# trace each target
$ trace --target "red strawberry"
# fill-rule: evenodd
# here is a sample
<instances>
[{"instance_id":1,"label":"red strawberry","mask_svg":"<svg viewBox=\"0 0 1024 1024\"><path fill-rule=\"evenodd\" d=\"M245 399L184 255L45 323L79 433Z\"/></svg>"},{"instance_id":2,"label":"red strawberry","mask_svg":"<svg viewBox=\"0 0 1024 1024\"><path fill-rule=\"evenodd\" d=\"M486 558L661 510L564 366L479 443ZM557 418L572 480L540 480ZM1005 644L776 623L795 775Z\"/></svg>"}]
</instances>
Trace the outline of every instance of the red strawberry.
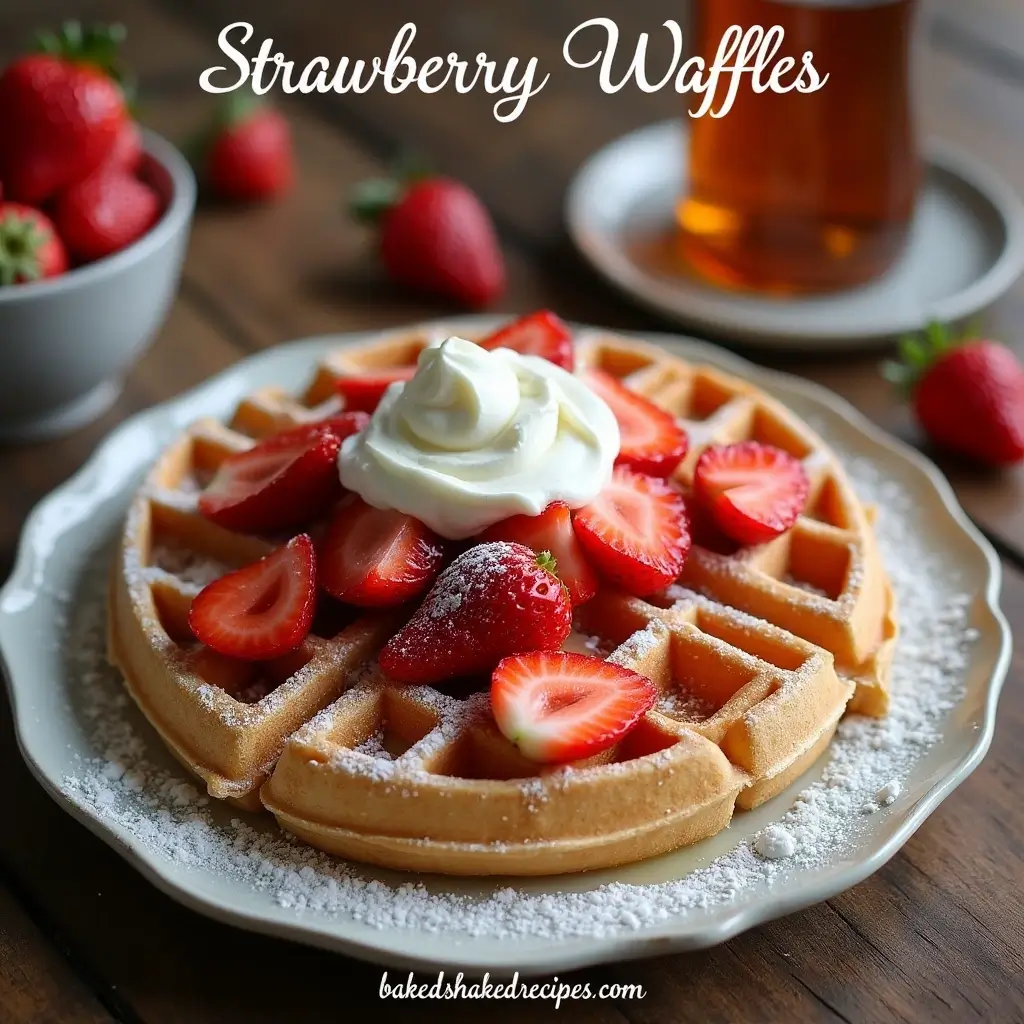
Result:
<instances>
[{"instance_id":1,"label":"red strawberry","mask_svg":"<svg viewBox=\"0 0 1024 1024\"><path fill-rule=\"evenodd\" d=\"M421 595L435 578L441 567L444 551L443 541L420 521L401 512L372 507L352 493L338 506L320 548L321 585L329 594L347 603L364 607L382 607L398 605Z\"/></svg>"},{"instance_id":2,"label":"red strawberry","mask_svg":"<svg viewBox=\"0 0 1024 1024\"><path fill-rule=\"evenodd\" d=\"M643 396L631 391L615 378L603 371L594 369L585 374L584 381L612 410L620 429L620 451L615 464L627 466L637 472L653 476L666 477L672 474L687 453L689 444L686 432L669 413L655 405Z\"/></svg>"},{"instance_id":3,"label":"red strawberry","mask_svg":"<svg viewBox=\"0 0 1024 1024\"><path fill-rule=\"evenodd\" d=\"M549 560L516 543L492 542L474 546L459 556L444 570L413 617L384 647L379 657L380 667L394 680L410 683L436 683L459 676L491 672L503 657L527 651L559 648L571 630L571 606L566 590L548 568Z\"/></svg>"},{"instance_id":4,"label":"red strawberry","mask_svg":"<svg viewBox=\"0 0 1024 1024\"><path fill-rule=\"evenodd\" d=\"M54 218L63 239L75 257L84 262L101 258L121 250L147 232L160 217L161 200L152 188L118 167L105 165L84 179L71 186L58 197L54 211Z\"/></svg>"},{"instance_id":5,"label":"red strawberry","mask_svg":"<svg viewBox=\"0 0 1024 1024\"><path fill-rule=\"evenodd\" d=\"M409 288L446 297L472 308L485 306L502 294L505 284L504 262L490 215L475 194L460 182L442 176L415 180L404 190L394 182L366 182L351 205L356 217L381 224L380 249L384 265L393 280Z\"/></svg>"},{"instance_id":6,"label":"red strawberry","mask_svg":"<svg viewBox=\"0 0 1024 1024\"><path fill-rule=\"evenodd\" d=\"M341 491L337 467L337 455L344 438L362 429L369 419L365 413L347 413L324 421L303 425L265 439L250 449L227 457L199 499L199 510L203 515L227 529L248 533L277 532L310 522L322 515Z\"/></svg>"},{"instance_id":7,"label":"red strawberry","mask_svg":"<svg viewBox=\"0 0 1024 1024\"><path fill-rule=\"evenodd\" d=\"M530 759L544 763L565 763L594 755L612 746L632 730L657 700L658 691L650 679L622 666L578 653L538 651L505 658L493 672L490 694L493 714L500 731Z\"/></svg>"},{"instance_id":8,"label":"red strawberry","mask_svg":"<svg viewBox=\"0 0 1024 1024\"><path fill-rule=\"evenodd\" d=\"M222 654L249 660L274 658L298 647L309 633L315 608L316 584L316 564L313 544L308 535L302 533L258 562L230 573L209 584L193 600L189 616L189 626L201 642Z\"/></svg>"},{"instance_id":9,"label":"red strawberry","mask_svg":"<svg viewBox=\"0 0 1024 1024\"><path fill-rule=\"evenodd\" d=\"M261 102L251 93L233 92L219 111L215 122L201 146L202 152L199 159L201 177L212 193L222 199L236 201L256 201L269 199L285 193L292 185L295 174L290 126L283 114Z\"/></svg>"},{"instance_id":10,"label":"red strawberry","mask_svg":"<svg viewBox=\"0 0 1024 1024\"><path fill-rule=\"evenodd\" d=\"M344 398L346 410L360 410L371 413L375 410L388 386L393 382L410 380L416 371L416 366L401 366L358 375L345 376L338 379L335 386Z\"/></svg>"},{"instance_id":11,"label":"red strawberry","mask_svg":"<svg viewBox=\"0 0 1024 1024\"><path fill-rule=\"evenodd\" d=\"M114 166L128 173L134 173L139 169L143 154L142 136L139 125L134 120L125 120L122 125L116 137L113 145L104 163L108 166Z\"/></svg>"},{"instance_id":12,"label":"red strawberry","mask_svg":"<svg viewBox=\"0 0 1024 1024\"><path fill-rule=\"evenodd\" d=\"M507 348L522 354L540 356L572 373L574 366L574 356L571 330L556 314L547 310L542 310L520 318L490 334L479 342L484 349Z\"/></svg>"},{"instance_id":13,"label":"red strawberry","mask_svg":"<svg viewBox=\"0 0 1024 1024\"><path fill-rule=\"evenodd\" d=\"M43 213L21 203L0 201L0 286L19 283L56 276L65 272L68 266L67 252L50 219Z\"/></svg>"},{"instance_id":14,"label":"red strawberry","mask_svg":"<svg viewBox=\"0 0 1024 1024\"><path fill-rule=\"evenodd\" d=\"M987 340L955 341L945 328L933 323L923 338L906 338L899 345L905 364L886 364L886 376L910 389L916 418L935 444L988 465L1007 466L1024 460L1024 367L1012 351L1000 343Z\"/></svg>"},{"instance_id":15,"label":"red strawberry","mask_svg":"<svg viewBox=\"0 0 1024 1024\"><path fill-rule=\"evenodd\" d=\"M121 87L110 77L116 49L125 32L120 26L82 30L80 24L70 21L59 36L44 35L40 43L47 52L18 58L0 74L0 175L8 198L36 204L88 175L107 158L128 115Z\"/></svg>"},{"instance_id":16,"label":"red strawberry","mask_svg":"<svg viewBox=\"0 0 1024 1024\"><path fill-rule=\"evenodd\" d=\"M732 445L708 447L702 454L695 468L694 493L697 500L709 511L714 522L728 537L745 545L764 543L790 529L806 505L810 483L800 461L782 449L752 441Z\"/></svg>"},{"instance_id":17,"label":"red strawberry","mask_svg":"<svg viewBox=\"0 0 1024 1024\"><path fill-rule=\"evenodd\" d=\"M574 532L568 506L563 502L552 502L539 516L516 515L491 526L479 536L482 541L505 540L525 545L537 553L549 552L554 559L556 573L570 593L573 605L581 604L593 597L597 589L597 577L585 558L582 548Z\"/></svg>"},{"instance_id":18,"label":"red strawberry","mask_svg":"<svg viewBox=\"0 0 1024 1024\"><path fill-rule=\"evenodd\" d=\"M575 532L591 564L610 582L637 596L646 596L674 582L681 571L691 546L687 515L682 496L661 479L636 474L622 467L615 469L612 479L596 500L579 511L574 520Z\"/></svg>"}]
</instances>

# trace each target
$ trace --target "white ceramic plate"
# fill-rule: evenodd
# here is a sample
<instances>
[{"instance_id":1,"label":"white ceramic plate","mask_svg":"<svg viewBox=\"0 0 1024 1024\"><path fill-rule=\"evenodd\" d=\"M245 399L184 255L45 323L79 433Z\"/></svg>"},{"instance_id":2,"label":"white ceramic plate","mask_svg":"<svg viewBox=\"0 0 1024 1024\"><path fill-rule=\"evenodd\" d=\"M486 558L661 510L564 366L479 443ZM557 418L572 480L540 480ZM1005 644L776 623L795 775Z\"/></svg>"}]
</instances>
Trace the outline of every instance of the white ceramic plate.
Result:
<instances>
[{"instance_id":1,"label":"white ceramic plate","mask_svg":"<svg viewBox=\"0 0 1024 1024\"><path fill-rule=\"evenodd\" d=\"M925 180L905 253L881 279L860 288L803 298L773 298L718 290L693 276L670 273L658 265L659 242L672 227L674 202L685 186L688 136L682 123L672 120L640 129L610 143L583 163L567 194L566 212L570 234L585 258L609 281L641 303L678 322L759 345L818 350L851 348L869 341L917 330L930 321L953 322L972 316L1003 294L1024 271L1024 212L1014 191L967 153L937 142L930 145Z\"/></svg>"},{"instance_id":2,"label":"white ceramic plate","mask_svg":"<svg viewBox=\"0 0 1024 1024\"><path fill-rule=\"evenodd\" d=\"M189 863L139 839L139 829L74 797L65 780L102 753L82 703L84 680L75 674L65 649L69 617L88 597L81 594L87 565L96 564L117 532L132 490L156 454L184 426L200 415L226 416L242 395L271 382L296 389L305 381L318 354L361 335L310 339L271 350L238 364L190 393L132 418L111 435L83 469L39 504L26 523L14 572L0 594L0 642L20 746L34 774L57 801L168 894L199 911L235 924L399 966L538 973L716 944L759 923L830 897L878 869L982 758L991 740L998 692L1009 661L1010 635L998 605L999 559L964 516L944 479L928 461L875 429L843 401L812 384L759 369L715 347L688 339L663 336L654 340L689 357L717 364L770 390L817 426L831 443L903 490L912 504L915 536L970 597L969 620L978 636L965 655L956 703L943 713L941 739L911 756L897 801L865 817L842 850L811 866L793 866L734 894L634 930L615 927L602 935L579 934L556 939L535 935L512 939L375 927L346 915L301 911L206 861ZM528 895L589 891L612 880L642 885L679 879L742 846L767 825L789 812L799 791L820 774L828 756L785 793L752 813L738 815L729 829L705 843L639 865L591 875L527 881L521 888ZM144 757L185 779L143 719L129 707L126 726L140 737ZM430 893L484 898L509 883L435 878L425 880ZM134 820L162 830L159 807L140 806ZM207 810L218 829L240 814L219 806ZM271 819L250 816L253 835L278 833ZM487 329L494 318L446 322L452 328ZM394 881L394 874L359 871L362 876Z\"/></svg>"}]
</instances>

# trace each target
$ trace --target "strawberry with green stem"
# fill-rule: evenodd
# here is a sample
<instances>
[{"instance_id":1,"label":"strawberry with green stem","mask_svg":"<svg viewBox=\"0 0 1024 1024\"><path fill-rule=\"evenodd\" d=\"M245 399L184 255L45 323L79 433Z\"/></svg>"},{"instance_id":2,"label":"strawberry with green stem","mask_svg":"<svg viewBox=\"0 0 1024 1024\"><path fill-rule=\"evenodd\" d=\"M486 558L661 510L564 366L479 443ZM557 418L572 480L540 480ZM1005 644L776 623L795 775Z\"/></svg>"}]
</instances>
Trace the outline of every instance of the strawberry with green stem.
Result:
<instances>
[{"instance_id":1,"label":"strawberry with green stem","mask_svg":"<svg viewBox=\"0 0 1024 1024\"><path fill-rule=\"evenodd\" d=\"M463 552L442 572L406 625L388 641L377 658L381 668L391 679L405 683L437 683L456 678L492 672L500 660L512 654L560 648L571 631L572 609L568 592L559 579L554 559L546 552L539 555L523 544L495 541L476 545Z\"/></svg>"},{"instance_id":2,"label":"strawberry with green stem","mask_svg":"<svg viewBox=\"0 0 1024 1024\"><path fill-rule=\"evenodd\" d=\"M56 276L67 271L68 259L66 249L53 224L45 214L31 207L15 202L0 202L0 286L22 283Z\"/></svg>"},{"instance_id":3,"label":"strawberry with green stem","mask_svg":"<svg viewBox=\"0 0 1024 1024\"><path fill-rule=\"evenodd\" d=\"M1008 466L1024 461L1024 367L1010 348L991 340L954 336L947 327L933 322L922 335L904 337L899 344L900 361L883 364L883 374L909 397L918 422L936 445L990 466Z\"/></svg>"},{"instance_id":4,"label":"strawberry with green stem","mask_svg":"<svg viewBox=\"0 0 1024 1024\"><path fill-rule=\"evenodd\" d=\"M106 160L125 122L129 120L117 54L125 35L123 25L84 27L73 21L65 23L59 33L41 33L36 41L39 51L16 59L0 73L0 174L7 198L37 205L91 173Z\"/></svg>"},{"instance_id":5,"label":"strawberry with green stem","mask_svg":"<svg viewBox=\"0 0 1024 1024\"><path fill-rule=\"evenodd\" d=\"M219 106L211 124L188 148L199 177L208 191L219 199L238 202L255 202L276 198L289 190L295 178L294 158L290 126L283 114L250 91L240 90L227 95Z\"/></svg>"},{"instance_id":6,"label":"strawberry with green stem","mask_svg":"<svg viewBox=\"0 0 1024 1024\"><path fill-rule=\"evenodd\" d=\"M505 267L491 216L479 198L464 183L445 177L415 173L364 182L354 195L349 209L357 219L378 227L381 259L391 279L415 291L447 297L469 308L480 308L492 303L505 289Z\"/></svg>"}]
</instances>

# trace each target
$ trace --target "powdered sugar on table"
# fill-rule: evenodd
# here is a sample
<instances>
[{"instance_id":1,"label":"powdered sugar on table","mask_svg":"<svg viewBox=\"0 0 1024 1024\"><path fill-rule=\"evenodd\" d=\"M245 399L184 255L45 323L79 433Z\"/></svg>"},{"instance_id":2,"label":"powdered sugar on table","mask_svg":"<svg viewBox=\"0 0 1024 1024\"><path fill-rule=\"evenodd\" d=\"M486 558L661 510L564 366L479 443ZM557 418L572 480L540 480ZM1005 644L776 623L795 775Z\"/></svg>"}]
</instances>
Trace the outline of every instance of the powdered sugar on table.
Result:
<instances>
[{"instance_id":1,"label":"powdered sugar on table","mask_svg":"<svg viewBox=\"0 0 1024 1024\"><path fill-rule=\"evenodd\" d=\"M68 697L96 753L63 780L64 791L92 815L115 824L152 855L249 887L297 914L343 916L381 929L410 929L461 936L557 938L606 935L651 927L674 916L743 899L754 888L824 864L847 852L875 814L884 814L900 800L910 769L940 736L946 719L961 695L967 647L976 635L967 622L971 600L940 555L930 552L916 533L910 500L897 482L883 480L870 462L851 460L847 465L862 497L880 506L879 541L898 598L903 631L895 656L891 713L883 721L850 716L841 723L822 776L804 789L790 807L779 803L775 825L716 859L679 879L649 884L596 883L582 891L564 891L557 881L540 893L537 886L479 885L486 895L471 897L420 883L412 876L388 883L359 867L335 860L287 837L265 816L236 817L207 799L163 754L163 749L136 713L115 672L106 665L103 648L105 565L100 563L69 603L68 658L74 690ZM442 615L453 611L448 603L437 610Z\"/></svg>"}]
</instances>

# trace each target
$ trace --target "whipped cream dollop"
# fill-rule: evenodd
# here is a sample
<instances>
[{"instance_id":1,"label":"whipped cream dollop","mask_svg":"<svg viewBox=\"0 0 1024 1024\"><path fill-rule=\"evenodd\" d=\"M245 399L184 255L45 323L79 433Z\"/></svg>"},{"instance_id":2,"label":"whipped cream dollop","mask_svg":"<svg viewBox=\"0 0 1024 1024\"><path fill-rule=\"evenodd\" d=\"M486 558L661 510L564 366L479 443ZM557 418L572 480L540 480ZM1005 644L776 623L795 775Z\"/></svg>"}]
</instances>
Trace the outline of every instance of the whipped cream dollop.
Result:
<instances>
[{"instance_id":1,"label":"whipped cream dollop","mask_svg":"<svg viewBox=\"0 0 1024 1024\"><path fill-rule=\"evenodd\" d=\"M375 507L396 509L416 517L445 538L466 538L514 514L538 515L554 499L576 508L591 502L608 482L620 444L618 426L610 408L577 377L545 359L504 349L487 350L454 335L421 351L415 376L409 381L390 384L366 429L346 439L338 456L341 483Z\"/></svg>"}]
</instances>

